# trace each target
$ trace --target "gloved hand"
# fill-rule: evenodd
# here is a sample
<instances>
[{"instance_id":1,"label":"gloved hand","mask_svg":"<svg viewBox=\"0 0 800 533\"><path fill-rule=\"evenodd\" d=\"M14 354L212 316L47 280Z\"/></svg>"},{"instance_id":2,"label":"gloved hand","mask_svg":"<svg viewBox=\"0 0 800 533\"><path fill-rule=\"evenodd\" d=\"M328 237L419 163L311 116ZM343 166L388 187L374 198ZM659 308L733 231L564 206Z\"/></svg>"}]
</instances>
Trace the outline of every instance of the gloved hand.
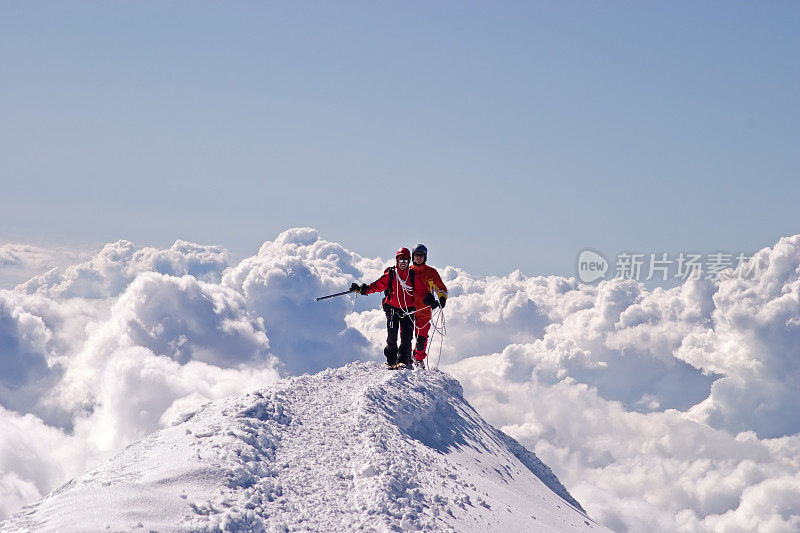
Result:
<instances>
[{"instance_id":1,"label":"gloved hand","mask_svg":"<svg viewBox=\"0 0 800 533\"><path fill-rule=\"evenodd\" d=\"M362 284L360 285L356 283L352 283L350 287L350 292L355 292L361 295L365 295L367 294L368 286L367 284Z\"/></svg>"},{"instance_id":2,"label":"gloved hand","mask_svg":"<svg viewBox=\"0 0 800 533\"><path fill-rule=\"evenodd\" d=\"M443 295L439 297L439 305L442 307L440 308L444 308L446 303L447 297L446 295Z\"/></svg>"},{"instance_id":3,"label":"gloved hand","mask_svg":"<svg viewBox=\"0 0 800 533\"><path fill-rule=\"evenodd\" d=\"M427 293L423 299L423 303L431 308L432 310L438 307L439 305L436 301L435 296L431 293Z\"/></svg>"}]
</instances>

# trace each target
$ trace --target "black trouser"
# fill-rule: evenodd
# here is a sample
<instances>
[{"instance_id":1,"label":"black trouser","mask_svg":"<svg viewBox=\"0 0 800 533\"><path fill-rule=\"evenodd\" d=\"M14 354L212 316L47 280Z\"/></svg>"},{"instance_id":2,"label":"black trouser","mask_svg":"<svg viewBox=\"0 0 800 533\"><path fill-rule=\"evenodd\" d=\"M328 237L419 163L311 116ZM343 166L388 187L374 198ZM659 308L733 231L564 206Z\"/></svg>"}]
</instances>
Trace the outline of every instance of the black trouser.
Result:
<instances>
[{"instance_id":1,"label":"black trouser","mask_svg":"<svg viewBox=\"0 0 800 533\"><path fill-rule=\"evenodd\" d=\"M385 312L387 320L387 345L384 350L388 365L393 365L397 363L411 364L411 348L414 329L413 315L407 313L403 310L384 303L383 308ZM397 344L398 334L398 330L400 335L400 343L399 350ZM409 308L408 311L414 311L414 308Z\"/></svg>"}]
</instances>

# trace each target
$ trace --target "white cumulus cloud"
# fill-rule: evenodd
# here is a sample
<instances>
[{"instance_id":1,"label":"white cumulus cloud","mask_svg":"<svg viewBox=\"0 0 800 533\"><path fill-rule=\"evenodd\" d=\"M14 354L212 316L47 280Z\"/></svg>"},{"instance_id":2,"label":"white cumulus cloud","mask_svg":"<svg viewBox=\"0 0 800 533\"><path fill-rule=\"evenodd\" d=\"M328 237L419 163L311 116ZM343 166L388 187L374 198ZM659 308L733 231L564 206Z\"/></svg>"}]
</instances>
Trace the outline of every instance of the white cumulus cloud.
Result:
<instances>
[{"instance_id":1,"label":"white cumulus cloud","mask_svg":"<svg viewBox=\"0 0 800 533\"><path fill-rule=\"evenodd\" d=\"M33 278L21 285L19 289L29 294L42 293L58 298L80 297L97 299L118 296L139 273L151 271L174 276L191 275L203 281L218 282L222 273L228 265L229 257L227 250L217 246L204 246L178 240L170 249L162 250L147 247L139 250L131 241L121 240L107 245L99 252L83 263L62 268L57 268Z\"/></svg>"},{"instance_id":2,"label":"white cumulus cloud","mask_svg":"<svg viewBox=\"0 0 800 533\"><path fill-rule=\"evenodd\" d=\"M283 232L275 241L265 243L256 256L244 260L224 276L222 284L241 293L245 299L248 310L265 321L272 351L277 354L284 366L292 373L313 372L332 367L337 367L354 360L365 360L373 357L364 336L345 322L345 316L353 311L353 301L348 298L338 298L317 302L314 298L327 294L346 290L353 281L363 276L360 265L373 270L376 263L363 260L340 245L322 240L314 229L299 228Z\"/></svg>"}]
</instances>

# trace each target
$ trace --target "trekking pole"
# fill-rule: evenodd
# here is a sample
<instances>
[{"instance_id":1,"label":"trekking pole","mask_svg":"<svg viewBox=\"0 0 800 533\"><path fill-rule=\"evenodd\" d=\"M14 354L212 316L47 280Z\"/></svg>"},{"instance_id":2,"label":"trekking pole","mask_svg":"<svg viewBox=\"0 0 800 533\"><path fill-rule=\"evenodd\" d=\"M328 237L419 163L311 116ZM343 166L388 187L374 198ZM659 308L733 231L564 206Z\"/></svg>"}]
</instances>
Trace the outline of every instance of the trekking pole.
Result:
<instances>
[{"instance_id":1,"label":"trekking pole","mask_svg":"<svg viewBox=\"0 0 800 533\"><path fill-rule=\"evenodd\" d=\"M348 291L341 292L316 298L315 297L315 301L318 301L335 297L343 295L348 294L355 291L348 290Z\"/></svg>"}]
</instances>

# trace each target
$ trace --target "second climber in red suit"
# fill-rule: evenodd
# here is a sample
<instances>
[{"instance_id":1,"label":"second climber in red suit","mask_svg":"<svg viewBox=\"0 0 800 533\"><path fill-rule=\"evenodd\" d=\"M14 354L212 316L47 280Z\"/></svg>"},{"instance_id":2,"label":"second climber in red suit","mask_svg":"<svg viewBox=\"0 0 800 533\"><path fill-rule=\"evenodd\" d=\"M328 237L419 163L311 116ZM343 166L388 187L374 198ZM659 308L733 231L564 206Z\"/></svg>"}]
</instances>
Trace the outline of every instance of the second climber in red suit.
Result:
<instances>
[{"instance_id":1,"label":"second climber in red suit","mask_svg":"<svg viewBox=\"0 0 800 533\"><path fill-rule=\"evenodd\" d=\"M445 307L447 296L447 289L436 269L427 265L427 247L422 244L417 244L413 249L412 255L413 259L412 269L415 273L415 277L422 282L424 289L415 293L415 306L417 310L415 314L416 345L414 351L414 358L421 365L426 356L426 350L432 315L431 311L439 307ZM438 302L434 296L438 296Z\"/></svg>"},{"instance_id":2,"label":"second climber in red suit","mask_svg":"<svg viewBox=\"0 0 800 533\"><path fill-rule=\"evenodd\" d=\"M384 351L389 368L413 368L412 361L412 344L414 329L415 298L417 294L425 291L422 281L410 267L411 253L407 248L402 248L396 252L396 266L387 268L379 279L370 284L351 284L351 290L363 295L384 291L385 295L382 305L387 321L387 344ZM397 344L398 332L400 339L399 349Z\"/></svg>"}]
</instances>

